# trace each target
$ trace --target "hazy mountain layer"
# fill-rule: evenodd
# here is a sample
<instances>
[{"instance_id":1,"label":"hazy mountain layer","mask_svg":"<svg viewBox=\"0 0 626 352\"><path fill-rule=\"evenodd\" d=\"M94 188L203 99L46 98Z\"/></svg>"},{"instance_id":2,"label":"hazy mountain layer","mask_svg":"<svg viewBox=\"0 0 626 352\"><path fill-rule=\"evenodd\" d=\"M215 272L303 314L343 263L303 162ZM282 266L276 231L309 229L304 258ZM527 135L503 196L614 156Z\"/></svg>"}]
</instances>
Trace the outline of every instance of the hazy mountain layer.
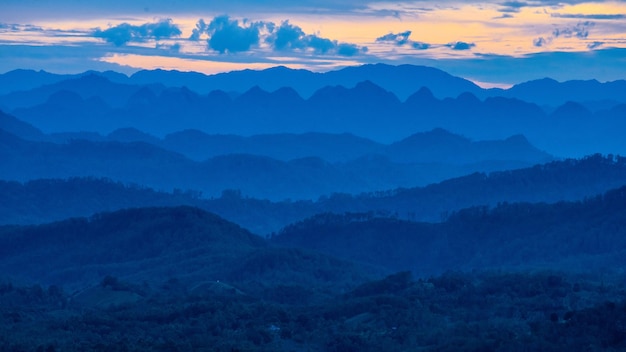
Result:
<instances>
[{"instance_id":1,"label":"hazy mountain layer","mask_svg":"<svg viewBox=\"0 0 626 352\"><path fill-rule=\"evenodd\" d=\"M231 138L243 142L229 147L223 143L217 153L224 152L229 154L215 156L200 162L144 142L122 142L74 140L64 143L38 142L28 141L1 130L0 152L2 169L0 175L1 179L23 181L41 178L104 177L128 183L134 183L162 190L191 189L203 192L207 197L220 195L223 190L238 189L248 196L277 200L288 199L316 199L322 195L339 192L352 194L401 187L419 186L478 171L489 171L525 167L551 158L535 149L521 136L504 141L478 142L474 143L443 131L434 131L431 135L415 136L411 140L379 149L380 154L365 154L353 160L330 163L314 155L285 161L262 155L285 156L286 152L278 153L280 144L296 156L299 136L263 136L247 139ZM332 151L323 145L325 140L335 140L337 148L344 144L347 155L353 154L364 144L362 140L351 136L314 135L308 149L303 148L301 153L315 152L314 143L318 143L323 155L331 155ZM433 154L424 153L419 141L428 140L445 144L445 139L456 139L460 144ZM197 139L187 138L188 145L196 144L199 150L226 138L218 136L201 136ZM243 147L257 155L231 154L249 142L253 148ZM362 153L371 152L366 145ZM209 150L206 154L216 153Z\"/></svg>"},{"instance_id":2,"label":"hazy mountain layer","mask_svg":"<svg viewBox=\"0 0 626 352\"><path fill-rule=\"evenodd\" d=\"M277 231L282 227L319 213L370 212L374 214L395 214L399 219L436 222L446 218L451 212L467 207L485 205L495 206L502 202L556 202L564 200L580 200L626 185L626 163L623 158L594 156L580 160L566 160L513 171L470 175L421 188L403 189L359 195L335 194L323 197L316 201L295 201L273 202L246 197L234 190L223 192L219 198L203 199L200 192L179 190L172 193L159 192L140 186L127 186L107 180L74 178L67 180L38 180L22 184L15 182L0 182L0 224L36 224L130 207L191 205L210 211L262 235Z\"/></svg>"},{"instance_id":3,"label":"hazy mountain layer","mask_svg":"<svg viewBox=\"0 0 626 352\"><path fill-rule=\"evenodd\" d=\"M383 84L370 77L386 77L388 81L413 82L387 71L417 70L414 75L428 77L432 69L415 67L364 66L336 72L364 72L356 76L364 78L351 84L339 81L318 87L306 98L290 85L267 88L255 85L231 94L226 82L207 93L199 93L186 87L166 87L158 84L120 82L117 76L92 73L25 91L10 93L0 97L0 107L47 132L66 132L89 131L107 134L117 129L131 127L160 136L187 129L197 129L209 134L229 134L244 135L321 132L340 134L347 133L389 143L415 133L441 128L475 139L501 139L521 133L541 149L560 156L580 156L596 152L611 153L625 153L626 147L617 132L624 129L623 109L626 103L618 93L624 83L620 81L601 84L593 81L560 83L548 80L529 82L506 91L482 91L466 81L467 85L452 84L448 79L427 79L428 84L411 86L412 90L401 99ZM295 73L289 70L277 69L257 72L238 72L225 75L287 75ZM531 97L559 96L559 102L546 107L546 101L523 101L525 93ZM459 89L453 95L437 95L437 85L447 83ZM168 74L187 76L182 73L151 72L154 77Z\"/></svg>"},{"instance_id":4,"label":"hazy mountain layer","mask_svg":"<svg viewBox=\"0 0 626 352\"><path fill-rule=\"evenodd\" d=\"M160 84L170 87L186 87L201 94L206 94L214 90L223 90L229 92L244 92L257 85L266 91L273 91L283 87L292 87L303 97L308 98L316 91L326 86L340 85L351 88L361 81L369 80L398 96L403 101L416 91L423 87L431 89L438 98L455 97L464 92L469 92L484 98L491 96L504 96L523 100L541 105L558 106L568 101L606 103L611 102L626 103L625 97L618 92L625 90L626 82L622 80L603 83L594 80L559 82L549 79L521 82L509 89L482 89L470 81L450 75L440 70L429 67L409 65L392 66L383 64L352 67L321 73L277 67L259 71L251 70L238 71L213 75L205 75L200 73L158 70L145 70L137 72L129 77L112 71L102 72L90 71L75 75L59 75L41 71L17 70L0 75L0 94L5 94L15 91L23 91L93 74L105 77L112 82L134 85Z\"/></svg>"}]
</instances>

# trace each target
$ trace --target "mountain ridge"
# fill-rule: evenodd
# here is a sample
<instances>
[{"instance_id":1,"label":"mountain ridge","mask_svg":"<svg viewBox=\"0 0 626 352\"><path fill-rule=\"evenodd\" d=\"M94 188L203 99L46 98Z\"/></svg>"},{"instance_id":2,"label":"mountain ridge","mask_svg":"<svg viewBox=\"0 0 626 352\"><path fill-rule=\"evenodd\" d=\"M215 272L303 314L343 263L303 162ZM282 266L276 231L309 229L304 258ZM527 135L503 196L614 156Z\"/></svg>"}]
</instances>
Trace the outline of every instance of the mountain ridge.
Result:
<instances>
[{"instance_id":1,"label":"mountain ridge","mask_svg":"<svg viewBox=\"0 0 626 352\"><path fill-rule=\"evenodd\" d=\"M0 94L6 94L12 91L28 90L42 85L53 84L66 79L72 79L87 75L101 75L117 83L144 85L160 83L170 87L181 87L185 86L202 94L208 94L211 90L221 89L227 91L243 92L256 85L268 91L273 91L286 86L292 86L302 97L309 98L316 90L329 85L340 85L353 88L358 82L369 80L395 94L403 101L422 87L429 87L440 100L446 97L455 97L464 92L471 92L482 99L495 96L514 97L541 105L562 105L568 100L583 102L609 98L625 104L624 97L617 93L626 86L626 80L619 80L601 83L595 80L576 80L560 82L548 78L517 83L508 89L482 89L471 81L450 75L444 71L428 66L405 65L367 64L361 66L351 67L319 73L298 69L294 69L278 66L262 70L250 70L234 71L209 75L191 71L141 70L129 76L109 71L102 72L88 71L79 74L63 75L31 70L14 70L0 75ZM398 83L397 77L403 77L406 83ZM547 89L551 91L550 95L541 94Z\"/></svg>"}]
</instances>

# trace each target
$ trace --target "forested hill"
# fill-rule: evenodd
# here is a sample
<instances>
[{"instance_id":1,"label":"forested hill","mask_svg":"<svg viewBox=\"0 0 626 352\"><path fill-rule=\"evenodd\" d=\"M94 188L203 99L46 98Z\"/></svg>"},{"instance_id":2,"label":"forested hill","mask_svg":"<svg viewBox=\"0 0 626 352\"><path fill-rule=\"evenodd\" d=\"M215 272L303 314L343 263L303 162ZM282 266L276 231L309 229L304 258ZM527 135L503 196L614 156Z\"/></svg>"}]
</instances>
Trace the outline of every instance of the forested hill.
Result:
<instances>
[{"instance_id":1,"label":"forested hill","mask_svg":"<svg viewBox=\"0 0 626 352\"><path fill-rule=\"evenodd\" d=\"M338 289L345 288L373 274L351 264L334 258L297 249L269 248L266 240L220 217L197 208L184 206L127 209L109 213L100 213L88 218L75 218L53 223L34 226L0 226L0 280L28 284L57 285L72 289L81 289L95 285L107 276L118 277L129 282L162 285L173 279L189 288L208 282L236 283L248 292L263 292L265 282L273 285L305 283L320 287Z\"/></svg>"},{"instance_id":2,"label":"forested hill","mask_svg":"<svg viewBox=\"0 0 626 352\"><path fill-rule=\"evenodd\" d=\"M274 244L312 250L350 260L380 266L392 271L411 270L421 275L437 274L449 270L460 270L464 271L496 269L515 270L538 269L565 270L573 272L585 272L597 270L620 271L626 263L626 186L599 196L576 202L540 203L503 203L491 209L487 207L472 207L455 212L443 223L419 223L390 218L382 218L371 214L321 214L289 226L271 239Z\"/></svg>"},{"instance_id":3,"label":"forested hill","mask_svg":"<svg viewBox=\"0 0 626 352\"><path fill-rule=\"evenodd\" d=\"M315 201L291 201L275 202L247 197L237 190L225 190L219 198L205 199L201 193L191 190L178 190L172 193L155 191L148 188L124 184L105 179L75 178L64 180L38 180L25 183L0 181L0 224L34 224L55 221L78 216L89 216L95 213L133 207L191 205L213 212L260 235L271 233L289 224L320 213L368 212L394 214L401 219L437 222L453 211L479 205L496 205L500 202L555 202L563 200L580 200L626 185L626 158L620 157L594 155L579 160L571 159L543 164L530 168L487 174L478 173L419 188L403 189L354 196L346 194L332 194Z\"/></svg>"}]
</instances>

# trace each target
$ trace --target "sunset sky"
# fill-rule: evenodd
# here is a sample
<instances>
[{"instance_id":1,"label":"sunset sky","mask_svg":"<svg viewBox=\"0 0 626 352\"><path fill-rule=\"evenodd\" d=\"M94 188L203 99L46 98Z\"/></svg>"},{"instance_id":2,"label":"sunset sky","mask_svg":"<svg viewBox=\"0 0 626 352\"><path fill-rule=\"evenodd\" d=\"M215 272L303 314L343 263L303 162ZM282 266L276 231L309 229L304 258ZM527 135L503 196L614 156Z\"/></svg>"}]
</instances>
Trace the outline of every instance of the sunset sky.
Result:
<instances>
[{"instance_id":1,"label":"sunset sky","mask_svg":"<svg viewBox=\"0 0 626 352\"><path fill-rule=\"evenodd\" d=\"M484 86L505 86L537 78L550 77L560 80L597 78L600 82L626 78L626 1L413 1L343 1L231 0L153 1L3 0L0 4L0 73L20 68L42 70L58 73L75 73L87 70L115 70L129 74L138 70L159 68L212 73L250 68L259 69L280 65L322 71L366 63L412 64L433 66L474 81Z\"/></svg>"}]
</instances>

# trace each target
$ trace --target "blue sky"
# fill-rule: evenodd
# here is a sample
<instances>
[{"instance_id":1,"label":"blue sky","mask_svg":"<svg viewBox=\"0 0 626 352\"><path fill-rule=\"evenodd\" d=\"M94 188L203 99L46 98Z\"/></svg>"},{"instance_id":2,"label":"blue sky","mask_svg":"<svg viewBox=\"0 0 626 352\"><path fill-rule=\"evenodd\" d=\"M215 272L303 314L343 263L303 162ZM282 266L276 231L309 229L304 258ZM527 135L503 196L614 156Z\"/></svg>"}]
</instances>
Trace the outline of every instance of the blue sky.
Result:
<instances>
[{"instance_id":1,"label":"blue sky","mask_svg":"<svg viewBox=\"0 0 626 352\"><path fill-rule=\"evenodd\" d=\"M602 81L626 79L626 1L405 1L329 1L241 0L147 1L3 0L0 6L0 73L20 68L66 73L109 69L129 73L142 69L162 68L213 73L249 68L258 69L279 65L321 71L366 63L412 64L433 66L472 80L485 86L504 86L536 78L551 77L560 80L597 78Z\"/></svg>"}]
</instances>

